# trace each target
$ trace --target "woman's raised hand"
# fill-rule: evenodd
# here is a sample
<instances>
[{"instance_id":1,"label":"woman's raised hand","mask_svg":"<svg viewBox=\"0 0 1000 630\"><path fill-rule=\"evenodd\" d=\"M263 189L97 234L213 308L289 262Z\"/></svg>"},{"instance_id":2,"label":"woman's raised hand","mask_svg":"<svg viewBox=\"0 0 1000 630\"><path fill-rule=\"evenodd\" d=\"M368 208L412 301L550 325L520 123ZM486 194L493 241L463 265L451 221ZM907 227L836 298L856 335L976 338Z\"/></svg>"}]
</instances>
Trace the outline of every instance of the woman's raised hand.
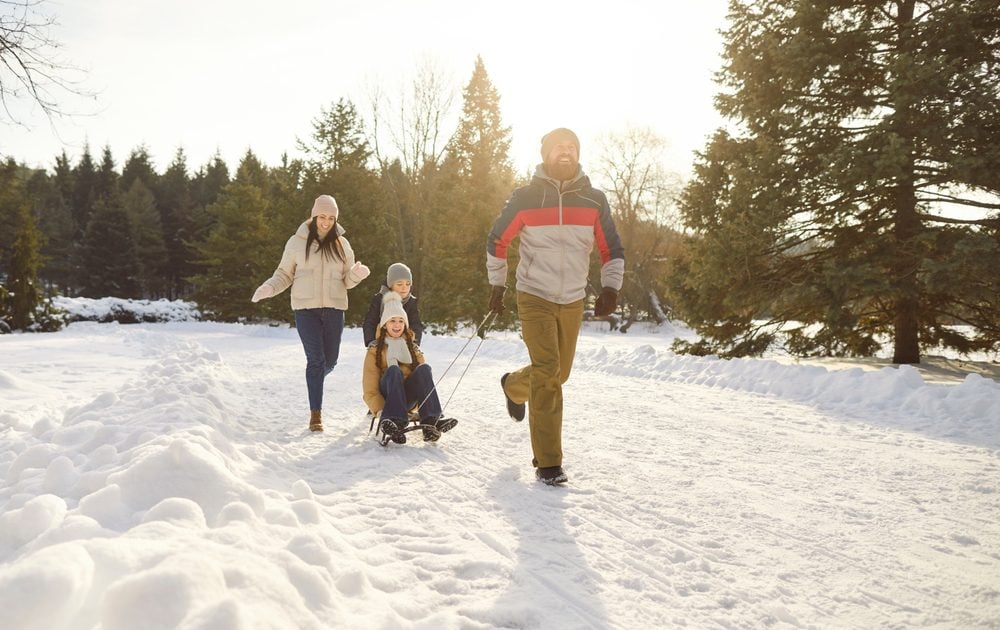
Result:
<instances>
[{"instance_id":1,"label":"woman's raised hand","mask_svg":"<svg viewBox=\"0 0 1000 630\"><path fill-rule=\"evenodd\" d=\"M274 294L274 291L272 287L266 283L258 287L251 298L251 302L256 303L263 299L271 298Z\"/></svg>"},{"instance_id":2,"label":"woman's raised hand","mask_svg":"<svg viewBox=\"0 0 1000 630\"><path fill-rule=\"evenodd\" d=\"M360 262L355 262L353 266L350 268L349 273L354 281L360 282L369 276L370 272L369 268Z\"/></svg>"}]
</instances>

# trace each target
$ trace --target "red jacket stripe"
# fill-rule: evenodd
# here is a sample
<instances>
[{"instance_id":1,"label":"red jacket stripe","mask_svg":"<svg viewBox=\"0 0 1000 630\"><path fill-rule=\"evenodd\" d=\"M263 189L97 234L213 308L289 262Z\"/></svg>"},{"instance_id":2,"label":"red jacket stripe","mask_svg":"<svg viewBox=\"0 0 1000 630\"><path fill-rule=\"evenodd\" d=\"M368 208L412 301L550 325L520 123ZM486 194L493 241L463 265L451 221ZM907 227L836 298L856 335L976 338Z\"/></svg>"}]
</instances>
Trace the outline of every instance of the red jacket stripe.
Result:
<instances>
[{"instance_id":1,"label":"red jacket stripe","mask_svg":"<svg viewBox=\"0 0 1000 630\"><path fill-rule=\"evenodd\" d=\"M524 218L525 212L517 212L514 218L496 241L495 246L495 255L497 258L506 259L507 255L507 251L510 244L517 235L525 223Z\"/></svg>"}]
</instances>

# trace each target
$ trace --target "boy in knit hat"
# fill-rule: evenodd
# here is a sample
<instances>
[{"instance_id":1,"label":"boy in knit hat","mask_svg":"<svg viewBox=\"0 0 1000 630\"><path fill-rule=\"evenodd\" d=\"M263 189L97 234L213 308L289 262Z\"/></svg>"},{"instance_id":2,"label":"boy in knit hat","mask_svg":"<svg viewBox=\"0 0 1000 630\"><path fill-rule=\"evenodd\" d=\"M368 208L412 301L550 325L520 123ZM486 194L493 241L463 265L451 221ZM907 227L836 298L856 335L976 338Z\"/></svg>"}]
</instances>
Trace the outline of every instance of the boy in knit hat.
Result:
<instances>
[{"instance_id":1,"label":"boy in knit hat","mask_svg":"<svg viewBox=\"0 0 1000 630\"><path fill-rule=\"evenodd\" d=\"M383 296L390 291L397 293L400 297L404 309L408 317L408 326L415 336L415 342L419 345L421 341L424 327L420 318L417 297L411 293L412 285L412 273L408 266L401 262L396 262L389 266L387 270L385 283L377 293L372 297L369 308L363 322L363 333L364 343L366 347L374 341L382 313L383 305Z\"/></svg>"},{"instance_id":2,"label":"boy in knit hat","mask_svg":"<svg viewBox=\"0 0 1000 630\"><path fill-rule=\"evenodd\" d=\"M408 317L398 293L390 290L384 294L381 314L375 339L367 350L363 367L363 397L372 415L380 414L379 428L387 439L400 444L407 442L404 431L407 427L409 411L416 406L425 441L436 441L440 435L457 426L457 420L442 417L442 410L435 386L432 371L415 341L415 336L408 326Z\"/></svg>"}]
</instances>

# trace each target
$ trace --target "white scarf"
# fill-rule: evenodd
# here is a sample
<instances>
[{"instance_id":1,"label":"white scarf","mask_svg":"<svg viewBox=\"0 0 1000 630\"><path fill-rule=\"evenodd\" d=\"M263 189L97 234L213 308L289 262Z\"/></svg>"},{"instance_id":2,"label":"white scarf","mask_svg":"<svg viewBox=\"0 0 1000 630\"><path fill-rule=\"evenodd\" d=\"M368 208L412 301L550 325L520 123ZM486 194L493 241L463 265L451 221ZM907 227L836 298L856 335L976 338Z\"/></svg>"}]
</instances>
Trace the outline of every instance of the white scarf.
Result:
<instances>
[{"instance_id":1,"label":"white scarf","mask_svg":"<svg viewBox=\"0 0 1000 630\"><path fill-rule=\"evenodd\" d=\"M406 341L403 337L395 338L386 336L386 344L385 356L387 368L395 365L412 363L413 359L409 351Z\"/></svg>"}]
</instances>

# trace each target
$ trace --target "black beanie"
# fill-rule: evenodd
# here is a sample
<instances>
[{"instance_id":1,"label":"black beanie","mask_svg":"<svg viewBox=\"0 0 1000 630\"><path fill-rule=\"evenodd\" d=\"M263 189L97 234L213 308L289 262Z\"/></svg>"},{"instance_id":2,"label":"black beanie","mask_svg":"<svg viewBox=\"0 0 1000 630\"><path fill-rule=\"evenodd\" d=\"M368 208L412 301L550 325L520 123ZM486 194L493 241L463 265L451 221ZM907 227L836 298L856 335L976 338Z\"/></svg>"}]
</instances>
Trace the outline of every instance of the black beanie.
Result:
<instances>
[{"instance_id":1,"label":"black beanie","mask_svg":"<svg viewBox=\"0 0 1000 630\"><path fill-rule=\"evenodd\" d=\"M541 156L543 161L547 158L549 154L556 145L564 141L571 141L577 148L578 155L580 150L580 143L576 134L572 131L566 128L557 128L544 135L541 140Z\"/></svg>"}]
</instances>

